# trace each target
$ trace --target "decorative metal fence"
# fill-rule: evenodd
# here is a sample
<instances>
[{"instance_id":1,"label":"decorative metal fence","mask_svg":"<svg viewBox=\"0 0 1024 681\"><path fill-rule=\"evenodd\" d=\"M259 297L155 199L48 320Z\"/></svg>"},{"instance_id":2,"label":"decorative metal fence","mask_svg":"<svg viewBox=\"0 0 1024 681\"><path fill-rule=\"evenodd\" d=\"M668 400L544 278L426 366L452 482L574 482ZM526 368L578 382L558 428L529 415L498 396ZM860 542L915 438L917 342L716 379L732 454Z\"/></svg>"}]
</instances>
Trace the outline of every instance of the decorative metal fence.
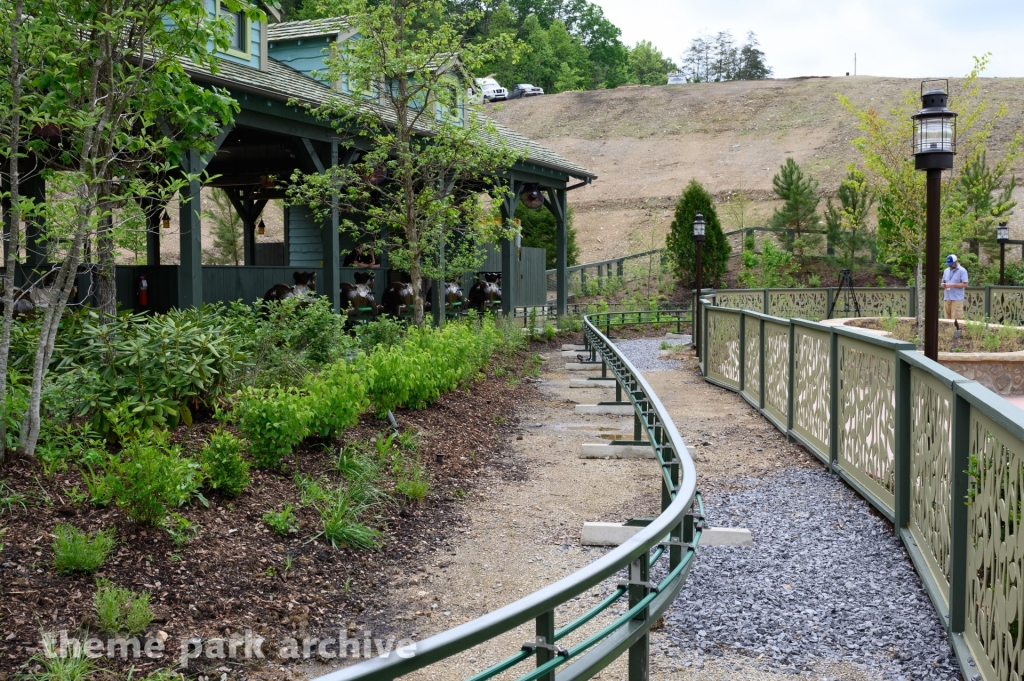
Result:
<instances>
[{"instance_id":1,"label":"decorative metal fence","mask_svg":"<svg viewBox=\"0 0 1024 681\"><path fill-rule=\"evenodd\" d=\"M532 594L474 620L417 643L414 650L378 658L322 676L318 681L390 680L435 664L532 621L537 635L509 657L470 677L472 681L491 679L533 658L536 666L519 677L519 681L554 681L558 679L589 679L628 650L629 681L643 681L649 678L649 631L676 598L689 574L702 531L703 505L696 488L696 473L693 461L666 410L638 370L622 355L600 329L620 325L622 312L584 317L584 333L588 346L617 381L617 394L627 396L634 409L638 427L643 428L655 453L662 483L662 513L630 540L584 568ZM584 614L556 629L556 609L624 569L626 578L614 592ZM583 637L583 627L626 597L628 609L604 626ZM651 567L667 558L666 576L656 584L651 581ZM658 323L659 313L634 313L633 323Z\"/></svg>"},{"instance_id":2,"label":"decorative metal fence","mask_svg":"<svg viewBox=\"0 0 1024 681\"><path fill-rule=\"evenodd\" d=\"M827 318L836 295L840 296L832 317L841 318L856 316L855 310L845 308L845 301L837 288L811 288L807 289L727 289L714 291L711 296L714 304L721 307L756 311L780 317L808 319L816 321ZM992 322L1016 324L1024 324L1024 287L988 287L968 287L965 292L964 313L966 318L979 321L987 319ZM861 316L885 316L910 317L916 314L918 295L915 287L901 288L854 288Z\"/></svg>"},{"instance_id":3,"label":"decorative metal fence","mask_svg":"<svg viewBox=\"0 0 1024 681\"><path fill-rule=\"evenodd\" d=\"M627 276L625 263L631 260L646 258L650 259L649 264L655 276L660 274L665 258L662 248L602 261L598 261L571 266L567 268L567 281L570 297L585 291L587 282L595 282L597 291L603 287L605 282L617 278L624 281ZM547 294L549 299L555 298L557 291L557 269L550 269L546 271L547 283Z\"/></svg>"},{"instance_id":4,"label":"decorative metal fence","mask_svg":"<svg viewBox=\"0 0 1024 681\"><path fill-rule=\"evenodd\" d=\"M737 392L790 438L801 443L892 521L944 624L966 680L1009 681L1024 677L1024 581L1024 497L1024 412L991 391L919 355L912 345L848 329L714 305L713 295L701 298L703 369L706 380ZM986 309L996 290L983 290ZM739 347L739 357L734 359L730 347Z\"/></svg>"}]
</instances>

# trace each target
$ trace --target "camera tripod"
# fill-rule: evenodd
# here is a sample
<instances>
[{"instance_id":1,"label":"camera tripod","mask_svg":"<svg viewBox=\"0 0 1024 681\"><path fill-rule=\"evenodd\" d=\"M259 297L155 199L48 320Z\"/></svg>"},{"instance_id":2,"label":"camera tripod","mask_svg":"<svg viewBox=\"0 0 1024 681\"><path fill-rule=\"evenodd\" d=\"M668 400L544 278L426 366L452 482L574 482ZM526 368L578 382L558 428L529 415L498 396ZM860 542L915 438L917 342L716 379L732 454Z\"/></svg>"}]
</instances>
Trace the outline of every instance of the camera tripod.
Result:
<instances>
[{"instance_id":1,"label":"camera tripod","mask_svg":"<svg viewBox=\"0 0 1024 681\"><path fill-rule=\"evenodd\" d=\"M841 294L844 302L844 316L848 317L851 310L851 302L852 304L852 310L855 311L857 317L862 316L856 294L853 288L849 269L843 269L841 272L839 285L833 298L828 314L827 318L831 319Z\"/></svg>"}]
</instances>

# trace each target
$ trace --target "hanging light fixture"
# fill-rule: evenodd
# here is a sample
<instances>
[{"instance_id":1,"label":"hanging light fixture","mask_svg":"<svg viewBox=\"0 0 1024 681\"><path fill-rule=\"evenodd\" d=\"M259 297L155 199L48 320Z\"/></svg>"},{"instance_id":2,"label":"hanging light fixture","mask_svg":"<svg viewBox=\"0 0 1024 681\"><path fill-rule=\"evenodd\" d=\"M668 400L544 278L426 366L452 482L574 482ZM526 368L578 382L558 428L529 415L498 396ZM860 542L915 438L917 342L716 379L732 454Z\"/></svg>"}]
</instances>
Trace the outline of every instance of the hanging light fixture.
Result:
<instances>
[{"instance_id":1,"label":"hanging light fixture","mask_svg":"<svg viewBox=\"0 0 1024 681\"><path fill-rule=\"evenodd\" d=\"M161 219L162 226L164 230L170 230L170 218L168 212L165 210Z\"/></svg>"},{"instance_id":2,"label":"hanging light fixture","mask_svg":"<svg viewBox=\"0 0 1024 681\"><path fill-rule=\"evenodd\" d=\"M533 209L540 208L544 202L544 198L542 193L538 184L534 183L529 183L524 186L520 196L521 200L526 207Z\"/></svg>"},{"instance_id":3,"label":"hanging light fixture","mask_svg":"<svg viewBox=\"0 0 1024 681\"><path fill-rule=\"evenodd\" d=\"M264 235L266 227L264 222L262 218L258 224L257 231L258 235Z\"/></svg>"}]
</instances>

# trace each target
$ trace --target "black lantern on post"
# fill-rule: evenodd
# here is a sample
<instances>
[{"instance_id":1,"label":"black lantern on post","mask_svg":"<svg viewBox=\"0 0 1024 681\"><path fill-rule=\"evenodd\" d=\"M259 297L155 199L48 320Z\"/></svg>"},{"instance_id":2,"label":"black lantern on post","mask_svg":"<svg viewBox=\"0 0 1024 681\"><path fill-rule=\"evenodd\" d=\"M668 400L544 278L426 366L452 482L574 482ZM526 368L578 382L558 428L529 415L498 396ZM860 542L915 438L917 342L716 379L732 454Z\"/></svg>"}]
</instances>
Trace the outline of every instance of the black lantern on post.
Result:
<instances>
[{"instance_id":1,"label":"black lantern on post","mask_svg":"<svg viewBox=\"0 0 1024 681\"><path fill-rule=\"evenodd\" d=\"M941 170L952 169L956 143L956 113L947 109L948 97L946 89L924 89L925 80L922 84L922 110L913 116L913 148L916 169L927 171L927 195L925 252L926 270L925 297L925 356L937 362L938 344L940 246Z\"/></svg>"},{"instance_id":2,"label":"black lantern on post","mask_svg":"<svg viewBox=\"0 0 1024 681\"><path fill-rule=\"evenodd\" d=\"M698 212L693 223L693 238L695 245L695 273L696 301L693 311L693 342L698 358L700 357L700 326L699 301L702 290L702 245L705 239L706 225L702 213Z\"/></svg>"},{"instance_id":3,"label":"black lantern on post","mask_svg":"<svg viewBox=\"0 0 1024 681\"><path fill-rule=\"evenodd\" d=\"M1005 247L1009 239L1009 230L1007 222L1003 221L997 227L997 241L1000 246L1000 271L999 280L1000 286L1005 285L1004 277L1005 263Z\"/></svg>"}]
</instances>

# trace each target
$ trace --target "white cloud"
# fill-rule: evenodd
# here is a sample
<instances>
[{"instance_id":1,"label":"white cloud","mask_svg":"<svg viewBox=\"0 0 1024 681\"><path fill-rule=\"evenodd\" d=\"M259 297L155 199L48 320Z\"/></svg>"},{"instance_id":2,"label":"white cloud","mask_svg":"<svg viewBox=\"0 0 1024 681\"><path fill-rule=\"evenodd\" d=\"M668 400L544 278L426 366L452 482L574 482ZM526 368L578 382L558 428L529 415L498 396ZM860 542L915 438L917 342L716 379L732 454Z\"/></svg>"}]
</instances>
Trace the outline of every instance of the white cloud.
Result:
<instances>
[{"instance_id":1,"label":"white cloud","mask_svg":"<svg viewBox=\"0 0 1024 681\"><path fill-rule=\"evenodd\" d=\"M631 45L641 40L649 40L677 63L694 36L729 29L738 41L752 29L756 34L776 77L841 75L853 69L853 54L857 52L857 74L904 77L935 77L962 76L973 66L972 56L992 52L994 57L986 76L1023 76L1024 46L1019 28L1024 21L1024 2L1004 0L972 0L968 3L940 0L925 2L902 0L724 0L717 2L688 0L592 0L602 7L607 17L622 29L624 42Z\"/></svg>"}]
</instances>

